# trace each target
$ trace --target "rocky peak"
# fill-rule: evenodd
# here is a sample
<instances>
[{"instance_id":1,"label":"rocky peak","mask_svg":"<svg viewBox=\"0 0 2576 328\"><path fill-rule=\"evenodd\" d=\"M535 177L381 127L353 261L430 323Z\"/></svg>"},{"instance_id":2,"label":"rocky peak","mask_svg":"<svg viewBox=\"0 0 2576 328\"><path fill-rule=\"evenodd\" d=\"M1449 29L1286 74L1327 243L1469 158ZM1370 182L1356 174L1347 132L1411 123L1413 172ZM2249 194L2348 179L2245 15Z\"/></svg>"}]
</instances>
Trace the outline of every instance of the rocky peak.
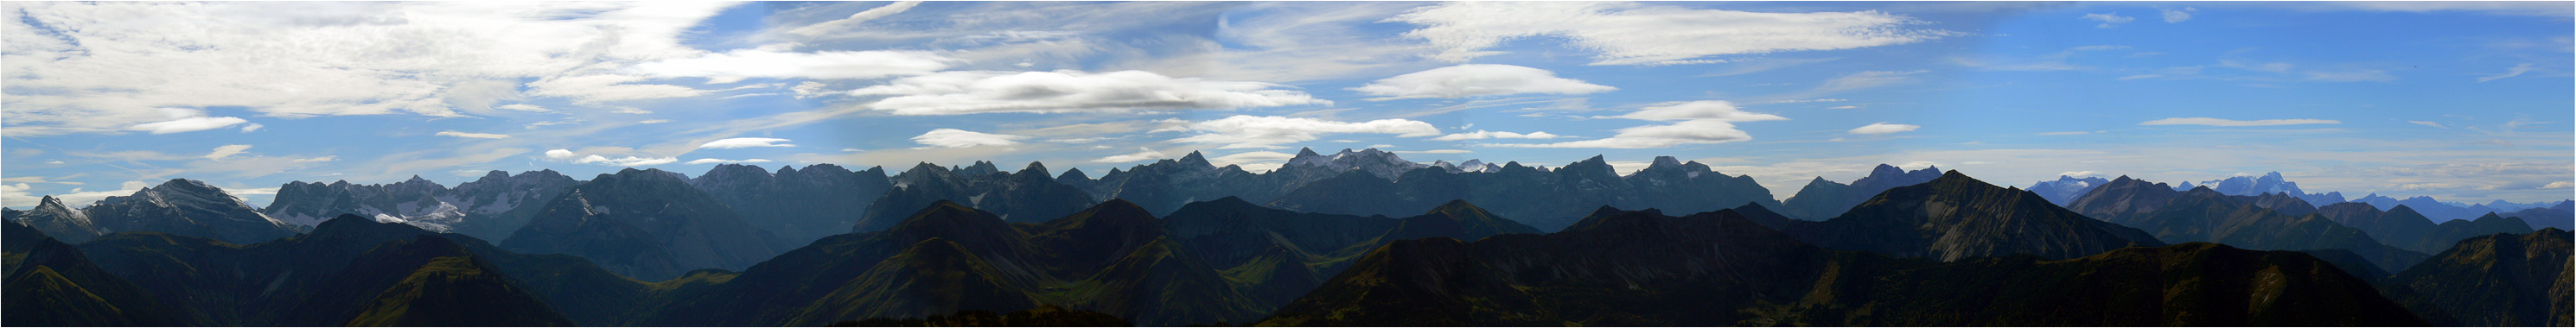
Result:
<instances>
[{"instance_id":1,"label":"rocky peak","mask_svg":"<svg viewBox=\"0 0 2576 328\"><path fill-rule=\"evenodd\" d=\"M955 170L953 173L963 176L980 176L997 174L1001 174L1004 172L999 170L997 166L990 161L974 161L974 164L966 167Z\"/></svg>"},{"instance_id":2,"label":"rocky peak","mask_svg":"<svg viewBox=\"0 0 2576 328\"><path fill-rule=\"evenodd\" d=\"M1058 176L1057 180L1061 181L1082 180L1089 180L1091 179L1082 171L1078 168L1070 168Z\"/></svg>"},{"instance_id":3,"label":"rocky peak","mask_svg":"<svg viewBox=\"0 0 2576 328\"><path fill-rule=\"evenodd\" d=\"M1650 169L1658 167L1677 167L1683 164L1678 159L1672 156L1656 156L1648 167Z\"/></svg>"},{"instance_id":4,"label":"rocky peak","mask_svg":"<svg viewBox=\"0 0 2576 328\"><path fill-rule=\"evenodd\" d=\"M1204 156L1200 151L1193 151L1178 160L1178 162L1191 168L1215 168Z\"/></svg>"}]
</instances>

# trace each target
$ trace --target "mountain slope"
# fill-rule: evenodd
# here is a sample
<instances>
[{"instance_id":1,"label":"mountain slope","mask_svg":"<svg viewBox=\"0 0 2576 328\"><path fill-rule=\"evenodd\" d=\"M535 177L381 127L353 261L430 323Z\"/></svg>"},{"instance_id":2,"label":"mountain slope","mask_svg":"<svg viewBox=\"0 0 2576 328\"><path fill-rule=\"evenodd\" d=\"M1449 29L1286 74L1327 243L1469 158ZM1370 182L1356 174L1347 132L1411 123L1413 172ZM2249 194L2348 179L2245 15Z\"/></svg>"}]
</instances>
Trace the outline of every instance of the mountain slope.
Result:
<instances>
[{"instance_id":1,"label":"mountain slope","mask_svg":"<svg viewBox=\"0 0 2576 328\"><path fill-rule=\"evenodd\" d=\"M139 287L96 266L79 250L15 222L1 223L8 245L0 250L0 255L6 258L5 268L0 268L0 311L10 314L0 318L0 325L25 327L34 326L176 326L186 324L180 310L167 306Z\"/></svg>"},{"instance_id":2,"label":"mountain slope","mask_svg":"<svg viewBox=\"0 0 2576 328\"><path fill-rule=\"evenodd\" d=\"M206 239L155 233L124 233L111 235L81 246L104 269L130 281L166 304L186 308L189 325L242 326L288 326L344 325L372 311L374 323L435 322L462 325L568 325L528 289L512 287L516 280L494 272L492 266L474 262L475 275L444 275L463 283L409 297L394 297L410 293L385 294L425 271L453 273L464 266L432 266L438 258L453 257L475 260L486 256L467 249L483 246L452 242L470 236L436 234L407 225L375 222L362 216L346 215L319 224L313 232L263 244L237 245ZM513 316L452 315L458 313L505 313Z\"/></svg>"},{"instance_id":3,"label":"mountain slope","mask_svg":"<svg viewBox=\"0 0 2576 328\"><path fill-rule=\"evenodd\" d=\"M2528 234L2499 234L2476 237L2460 241L2453 247L2391 278L2388 282L2394 288L2404 288L2421 297L2430 308L2417 308L2418 312L2439 311L2467 326L2562 326L2571 324L2567 312L2576 303L2564 289L2569 286L2571 253L2570 232L2564 230L2546 229Z\"/></svg>"},{"instance_id":4,"label":"mountain slope","mask_svg":"<svg viewBox=\"0 0 2576 328\"><path fill-rule=\"evenodd\" d=\"M362 185L339 181L328 183L289 182L281 186L274 201L260 211L282 221L309 227L342 214L353 214L374 218L386 218L438 232L453 232L490 240L500 240L524 225L539 207L579 181L551 170L529 171L514 175L494 170L475 180L449 188L416 176L407 181L377 185Z\"/></svg>"},{"instance_id":5,"label":"mountain slope","mask_svg":"<svg viewBox=\"0 0 2576 328\"><path fill-rule=\"evenodd\" d=\"M1829 249L1860 250L1904 257L1918 257L1949 261L1978 257L2030 254L2052 259L2083 257L2125 247L2165 245L2159 238L2139 238L2143 234L2121 231L2127 228L2105 224L2058 207L2032 192L1994 186L1953 171L1921 184L1890 189L1825 222L1792 222L1786 231L1800 239Z\"/></svg>"},{"instance_id":6,"label":"mountain slope","mask_svg":"<svg viewBox=\"0 0 2576 328\"><path fill-rule=\"evenodd\" d=\"M2262 198L2224 195L2204 187L2178 192L2157 184L2121 177L2078 200L2074 209L2112 223L2145 231L2166 242L2214 242L2255 250L2305 250L2344 249L2364 257L2378 268L2406 268L2423 259L2426 254L2392 246L2351 225L2373 226L2353 219L2340 223L2328 216L2348 212L2350 206L2334 206L2304 215L2290 215L2279 209L2263 207Z\"/></svg>"}]
</instances>

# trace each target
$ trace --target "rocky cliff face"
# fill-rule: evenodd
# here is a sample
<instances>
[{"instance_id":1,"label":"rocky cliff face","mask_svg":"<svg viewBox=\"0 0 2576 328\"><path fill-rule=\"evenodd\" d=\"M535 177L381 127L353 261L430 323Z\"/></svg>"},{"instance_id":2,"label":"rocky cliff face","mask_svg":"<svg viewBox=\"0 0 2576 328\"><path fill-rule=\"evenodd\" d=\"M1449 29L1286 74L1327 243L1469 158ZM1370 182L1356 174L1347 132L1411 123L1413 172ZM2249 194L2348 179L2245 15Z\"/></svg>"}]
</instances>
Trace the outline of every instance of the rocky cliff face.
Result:
<instances>
[{"instance_id":1,"label":"rocky cliff face","mask_svg":"<svg viewBox=\"0 0 2576 328\"><path fill-rule=\"evenodd\" d=\"M710 196L689 185L676 175L656 170L627 169L613 174L604 174L571 189L548 204L500 246L513 252L536 254L565 254L588 258L620 274L650 281L670 279L691 270L710 268L738 270L778 254L776 238L750 226L746 220Z\"/></svg>"},{"instance_id":2,"label":"rocky cliff face","mask_svg":"<svg viewBox=\"0 0 2576 328\"><path fill-rule=\"evenodd\" d=\"M1627 176L1620 176L1603 158L1596 156L1549 172L1512 162L1488 172L1457 173L1437 168L1415 169L1389 181L1374 174L1347 173L1308 184L1267 204L1272 207L1311 212L1360 215L1409 215L1454 200L1465 200L1545 232L1560 229L1581 218L1589 210L1603 206L1665 209L1675 211L1710 211L1747 203L1778 205L1769 192L1748 176L1731 176L1716 172L1703 164L1659 157L1654 165Z\"/></svg>"},{"instance_id":3,"label":"rocky cliff face","mask_svg":"<svg viewBox=\"0 0 2576 328\"><path fill-rule=\"evenodd\" d=\"M205 237L238 244L258 243L294 235L298 230L297 226L267 216L250 207L239 199L203 182L184 179L173 179L158 186L144 188L128 196L111 196L83 210L103 233L135 231L152 231L187 236Z\"/></svg>"},{"instance_id":4,"label":"rocky cliff face","mask_svg":"<svg viewBox=\"0 0 2576 328\"><path fill-rule=\"evenodd\" d=\"M96 224L91 221L86 213L70 208L58 199L51 196L43 196L38 205L27 211L20 211L12 209L0 209L0 218L30 227L35 230L64 242L75 244L96 238L102 234Z\"/></svg>"},{"instance_id":5,"label":"rocky cliff face","mask_svg":"<svg viewBox=\"0 0 2576 328\"><path fill-rule=\"evenodd\" d=\"M289 223L309 227L342 214L353 214L390 222L400 222L439 232L454 232L498 241L526 223L535 210L534 205L542 205L579 181L551 170L531 171L513 175L496 169L473 181L461 184L452 189L416 176L409 180L390 184L364 185L339 181L326 184L317 182L291 182L281 186L276 199L262 212Z\"/></svg>"}]
</instances>

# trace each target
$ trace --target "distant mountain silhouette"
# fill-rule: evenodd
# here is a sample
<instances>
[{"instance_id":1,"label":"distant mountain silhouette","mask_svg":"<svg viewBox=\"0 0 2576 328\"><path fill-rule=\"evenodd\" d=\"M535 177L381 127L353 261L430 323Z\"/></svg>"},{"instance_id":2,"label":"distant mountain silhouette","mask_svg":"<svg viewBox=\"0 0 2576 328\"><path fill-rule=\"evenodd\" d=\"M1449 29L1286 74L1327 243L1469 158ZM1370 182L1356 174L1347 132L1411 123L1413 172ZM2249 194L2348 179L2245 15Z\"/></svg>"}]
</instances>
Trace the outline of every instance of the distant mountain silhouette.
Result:
<instances>
[{"instance_id":1,"label":"distant mountain silhouette","mask_svg":"<svg viewBox=\"0 0 2576 328\"><path fill-rule=\"evenodd\" d=\"M649 280L667 280L692 270L711 268L732 270L744 268L778 254L776 237L751 227L744 218L677 175L663 171L626 169L613 174L602 174L571 189L542 207L529 223L500 243L501 247L517 253L538 254L567 254L589 259L621 275Z\"/></svg>"},{"instance_id":2,"label":"distant mountain silhouette","mask_svg":"<svg viewBox=\"0 0 2576 328\"><path fill-rule=\"evenodd\" d=\"M2344 249L2369 259L2377 268L2403 268L2412 266L2428 255L2391 246L2356 228L2337 222L2322 214L2289 215L2280 210L2263 207L2265 197L2228 196L2203 187L2180 192L2123 176L2077 200L2072 209L2089 216L2152 233L2157 239L2169 242L2214 242L2256 250L2301 250ZM2303 201L2273 195L2270 199L2292 206L2304 206Z\"/></svg>"},{"instance_id":3,"label":"distant mountain silhouette","mask_svg":"<svg viewBox=\"0 0 2576 328\"><path fill-rule=\"evenodd\" d=\"M883 169L876 166L855 172L832 164L809 165L801 169L783 166L774 173L755 166L735 164L720 164L688 182L692 186L703 191L743 217L746 224L778 237L777 249L791 249L827 236L844 233L858 221L857 213L863 213L870 202L882 196L892 186Z\"/></svg>"},{"instance_id":4,"label":"distant mountain silhouette","mask_svg":"<svg viewBox=\"0 0 2576 328\"><path fill-rule=\"evenodd\" d=\"M990 211L1009 221L1033 223L1061 217L1079 211L1096 203L1089 194L1050 177L1042 164L1033 162L1027 167L1015 173L1004 173L991 169L992 163L979 161L974 171L953 171L924 162L891 178L894 187L871 203L848 232L870 232L884 229L899 222L915 211L940 201L952 202Z\"/></svg>"},{"instance_id":5,"label":"distant mountain silhouette","mask_svg":"<svg viewBox=\"0 0 2576 328\"><path fill-rule=\"evenodd\" d=\"M2078 178L2061 175L2057 180L2049 181L2043 181L2032 184L2028 189L2055 204L2062 206L2069 205L2078 197L2083 195L2091 190L2109 182L2106 178L2090 177Z\"/></svg>"},{"instance_id":6,"label":"distant mountain silhouette","mask_svg":"<svg viewBox=\"0 0 2576 328\"><path fill-rule=\"evenodd\" d=\"M1843 184L1825 180L1821 177L1816 177L1794 195L1782 202L1779 212L1793 218L1819 221L1841 215L1845 211L1889 189L1932 181L1944 174L1937 167L1908 171L1886 164L1880 164L1872 169L1870 174L1849 184Z\"/></svg>"},{"instance_id":7,"label":"distant mountain silhouette","mask_svg":"<svg viewBox=\"0 0 2576 328\"><path fill-rule=\"evenodd\" d=\"M1676 211L1706 211L1749 202L1777 205L1769 192L1748 176L1729 176L1711 170L1707 165L1662 157L1637 173L1622 177L1601 157L1597 156L1548 172L1513 162L1502 165L1499 169L1485 172L1455 173L1443 168L1428 167L1407 171L1391 181L1374 174L1345 173L1311 183L1266 204L1272 207L1307 212L1360 215L1406 215L1459 198L1479 205L1497 214L1545 231L1557 230L1573 223L1594 208L1605 206L1670 209Z\"/></svg>"}]
</instances>

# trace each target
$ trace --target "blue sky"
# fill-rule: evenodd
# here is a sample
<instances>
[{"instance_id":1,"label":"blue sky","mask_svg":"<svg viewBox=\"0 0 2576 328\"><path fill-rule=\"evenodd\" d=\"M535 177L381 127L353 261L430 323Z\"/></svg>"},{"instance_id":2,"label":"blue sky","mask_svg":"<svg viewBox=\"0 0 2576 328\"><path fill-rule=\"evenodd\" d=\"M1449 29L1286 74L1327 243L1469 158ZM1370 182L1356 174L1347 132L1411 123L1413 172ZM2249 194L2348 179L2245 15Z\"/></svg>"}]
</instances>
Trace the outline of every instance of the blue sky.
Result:
<instances>
[{"instance_id":1,"label":"blue sky","mask_svg":"<svg viewBox=\"0 0 2576 328\"><path fill-rule=\"evenodd\" d=\"M991 159L1013 169L1032 161L1096 172L1202 151L1216 161L1264 171L1306 146L1325 151L1376 147L1418 161L1478 159L1555 166L1599 154L1628 171L1661 154L1709 163L1725 174L1750 174L1784 198L1813 176L1849 182L1877 163L1953 168L1996 184L2025 185L2064 174L2136 177L2176 183L2279 170L2310 191L2526 202L2567 199L2576 176L2570 4L2562 2L2268 3L1929 3L1799 2L1777 3L1261 3L766 2L754 3L11 3L0 53L0 143L7 207L30 207L38 195L63 195L79 204L171 178L208 180L260 204L285 181L395 182L416 175L453 186L491 170L553 169L581 178L630 166L699 174L718 162L906 168L922 160L950 166Z\"/></svg>"}]
</instances>

